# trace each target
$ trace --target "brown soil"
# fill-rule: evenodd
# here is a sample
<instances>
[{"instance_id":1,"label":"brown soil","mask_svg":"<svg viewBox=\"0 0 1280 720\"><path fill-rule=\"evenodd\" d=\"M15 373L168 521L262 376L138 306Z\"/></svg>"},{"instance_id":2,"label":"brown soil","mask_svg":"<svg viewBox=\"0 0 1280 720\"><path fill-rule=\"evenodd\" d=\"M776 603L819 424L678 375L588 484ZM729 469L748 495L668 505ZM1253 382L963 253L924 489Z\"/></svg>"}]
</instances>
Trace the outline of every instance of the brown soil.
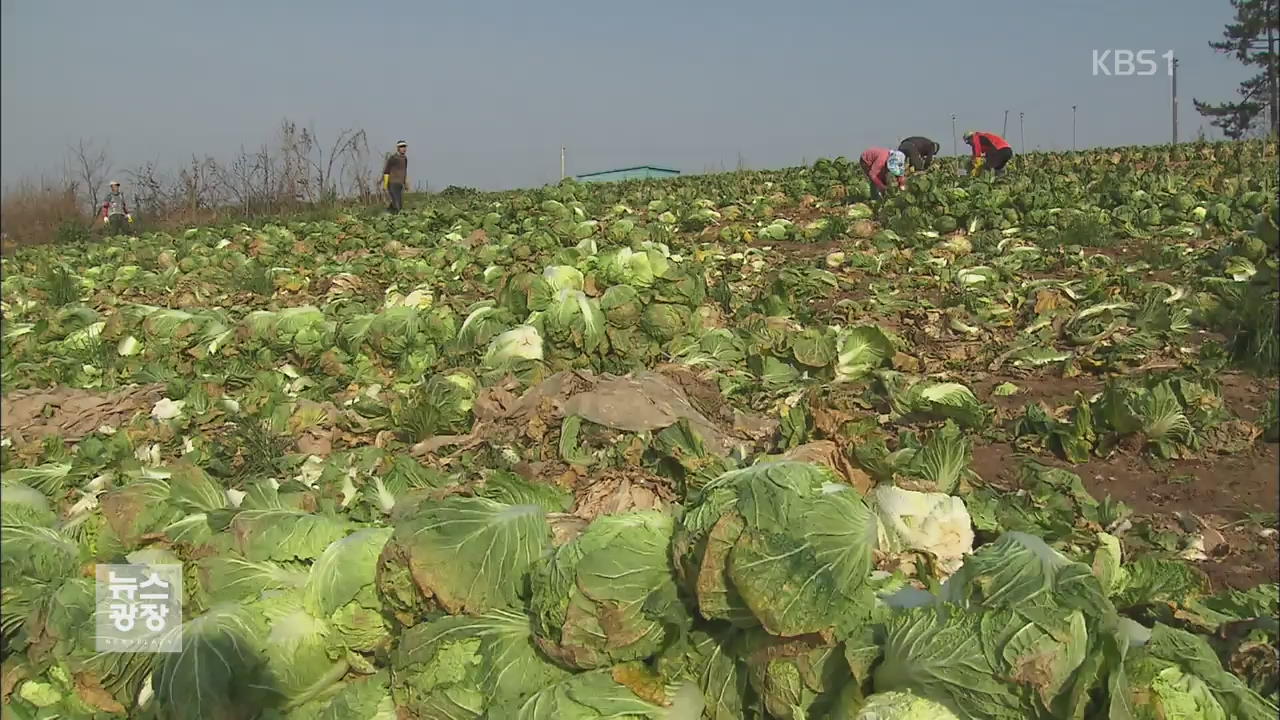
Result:
<instances>
[{"instance_id":1,"label":"brown soil","mask_svg":"<svg viewBox=\"0 0 1280 720\"><path fill-rule=\"evenodd\" d=\"M839 304L846 301L858 302L871 296L869 289L862 285L857 285L853 288L836 290L826 297L816 299L811 306L815 316L827 322L844 322L845 311L836 309Z\"/></svg>"},{"instance_id":2,"label":"brown soil","mask_svg":"<svg viewBox=\"0 0 1280 720\"><path fill-rule=\"evenodd\" d=\"M1078 473L1091 493L1100 499L1108 495L1129 505L1137 514L1158 517L1190 514L1204 518L1212 516L1226 521L1215 529L1221 532L1229 548L1219 556L1199 564L1217 587L1249 588L1261 582L1280 582L1280 562L1274 541L1260 537L1258 521L1274 525L1280 506L1280 446L1260 443L1252 453L1197 460L1179 460L1160 465L1129 454L1073 465L1040 455L1036 460ZM1016 483L1017 453L1006 444L980 445L974 448L973 469L987 481L1011 487Z\"/></svg>"},{"instance_id":3,"label":"brown soil","mask_svg":"<svg viewBox=\"0 0 1280 720\"><path fill-rule=\"evenodd\" d=\"M1280 506L1280 445L1257 443L1249 453L1164 462L1124 453L1107 459L1096 458L1076 466L1041 455L1037 459L1075 472L1098 499L1108 495L1129 505L1138 514L1168 518L1178 513L1221 518L1228 527L1220 529L1230 549L1225 555L1200 564L1217 586L1249 587L1260 582L1280 582L1280 563L1274 541L1259 537L1257 520L1274 525ZM977 396L996 407L1001 420L1018 416L1027 403L1041 402L1051 409L1072 403L1075 391L1088 396L1102 389L1104 377L1083 375L1069 378L996 374L972 383ZM1219 375L1224 402L1233 414L1251 423L1257 420L1277 386L1277 381L1234 372ZM1013 486L1018 461L1012 448L1001 443L975 447L973 469L987 481ZM992 397L991 389L1006 381L1017 385L1021 392L1007 397Z\"/></svg>"},{"instance_id":4,"label":"brown soil","mask_svg":"<svg viewBox=\"0 0 1280 720\"><path fill-rule=\"evenodd\" d=\"M1050 408L1072 404L1075 392L1080 392L1087 397L1101 390L1105 380L1099 376L1083 375L1071 377L1035 376L1019 376L1001 373L991 375L972 384L972 389L979 399L995 407L1003 417L1019 417L1027 404L1041 402ZM1008 396L996 396L992 394L994 388L1006 382L1017 385L1018 393Z\"/></svg>"},{"instance_id":5,"label":"brown soil","mask_svg":"<svg viewBox=\"0 0 1280 720\"><path fill-rule=\"evenodd\" d=\"M1224 401L1227 406L1234 414L1243 419L1252 422L1256 421L1265 409L1268 402L1277 392L1277 379L1262 379L1241 373L1226 373L1218 377Z\"/></svg>"},{"instance_id":6,"label":"brown soil","mask_svg":"<svg viewBox=\"0 0 1280 720\"><path fill-rule=\"evenodd\" d=\"M849 250L852 241L848 239L838 239L834 240L809 242L801 240L772 241L766 240L758 240L752 243L753 246L761 249L768 248L770 253L782 253L791 258L806 260L817 258L823 258L830 253Z\"/></svg>"},{"instance_id":7,"label":"brown soil","mask_svg":"<svg viewBox=\"0 0 1280 720\"><path fill-rule=\"evenodd\" d=\"M1004 373L996 373L972 382L972 387L978 398L992 405L1004 416L1018 416L1028 403L1041 402L1050 408L1073 404L1075 391L1088 397L1101 390L1107 380L1106 376L1084 374L1071 377L1058 377L1047 375L1034 375L1022 376ZM1232 414L1246 421L1255 422L1265 410L1268 401L1277 392L1278 382L1273 379L1261 379L1245 373L1227 371L1214 378L1221 384L1221 393L1225 404ZM1012 396L996 396L991 394L995 387L1006 382L1016 385L1020 390Z\"/></svg>"}]
</instances>

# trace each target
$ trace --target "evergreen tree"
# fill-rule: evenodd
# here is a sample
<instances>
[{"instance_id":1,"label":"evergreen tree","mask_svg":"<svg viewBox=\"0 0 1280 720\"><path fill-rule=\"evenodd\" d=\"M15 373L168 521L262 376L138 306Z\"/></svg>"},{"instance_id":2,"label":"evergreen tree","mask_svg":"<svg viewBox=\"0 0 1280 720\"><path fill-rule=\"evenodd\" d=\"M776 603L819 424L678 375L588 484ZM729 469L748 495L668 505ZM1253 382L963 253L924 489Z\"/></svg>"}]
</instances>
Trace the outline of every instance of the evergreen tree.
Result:
<instances>
[{"instance_id":1,"label":"evergreen tree","mask_svg":"<svg viewBox=\"0 0 1280 720\"><path fill-rule=\"evenodd\" d=\"M1237 140L1247 133L1269 109L1269 125L1272 135L1280 131L1280 80L1277 76L1280 72L1280 0L1229 0L1235 11L1235 19L1225 27L1222 41L1210 42L1210 46L1219 52L1233 54L1245 66L1262 68L1257 74L1242 82L1237 92L1242 97L1239 101L1214 104L1193 100L1196 109L1229 137Z\"/></svg>"}]
</instances>

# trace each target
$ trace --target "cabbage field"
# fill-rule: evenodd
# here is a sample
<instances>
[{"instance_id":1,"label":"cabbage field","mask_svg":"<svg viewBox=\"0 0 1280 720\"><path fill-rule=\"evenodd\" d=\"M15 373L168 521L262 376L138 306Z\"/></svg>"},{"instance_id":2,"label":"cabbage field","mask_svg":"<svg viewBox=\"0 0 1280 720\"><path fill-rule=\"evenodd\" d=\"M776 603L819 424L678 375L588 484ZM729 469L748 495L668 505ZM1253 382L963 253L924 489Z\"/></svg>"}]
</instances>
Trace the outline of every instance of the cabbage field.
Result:
<instances>
[{"instance_id":1,"label":"cabbage field","mask_svg":"<svg viewBox=\"0 0 1280 720\"><path fill-rule=\"evenodd\" d=\"M22 249L3 260L1 690L6 718L205 720L592 720L598 718L690 720L1265 720L1280 713L1278 507L1277 148L1274 140L1018 156L1005 177L965 177L952 157L875 203L856 161L823 159L808 167L486 193L457 188L414 199L400 216L357 208L333 220L205 228ZM122 654L95 651L96 563L182 564L184 602L177 652Z\"/></svg>"}]
</instances>

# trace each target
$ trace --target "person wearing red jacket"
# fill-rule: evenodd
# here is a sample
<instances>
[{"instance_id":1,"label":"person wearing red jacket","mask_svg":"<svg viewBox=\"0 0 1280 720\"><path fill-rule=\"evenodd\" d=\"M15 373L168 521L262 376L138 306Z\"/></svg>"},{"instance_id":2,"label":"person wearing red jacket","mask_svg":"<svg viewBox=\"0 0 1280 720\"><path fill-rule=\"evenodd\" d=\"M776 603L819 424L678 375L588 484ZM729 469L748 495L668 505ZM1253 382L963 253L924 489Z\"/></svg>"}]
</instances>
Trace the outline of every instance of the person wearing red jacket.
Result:
<instances>
[{"instance_id":1,"label":"person wearing red jacket","mask_svg":"<svg viewBox=\"0 0 1280 720\"><path fill-rule=\"evenodd\" d=\"M878 199L887 190L889 178L893 177L897 179L899 189L905 187L906 156L903 152L880 147L872 147L863 152L860 159L861 166L871 183L873 199Z\"/></svg>"},{"instance_id":2,"label":"person wearing red jacket","mask_svg":"<svg viewBox=\"0 0 1280 720\"><path fill-rule=\"evenodd\" d=\"M963 139L973 150L973 163L970 174L977 175L984 166L991 168L998 175L1002 175L1006 166L1013 154L1011 147L1002 137L993 133L972 130L964 133Z\"/></svg>"},{"instance_id":3,"label":"person wearing red jacket","mask_svg":"<svg viewBox=\"0 0 1280 720\"><path fill-rule=\"evenodd\" d=\"M110 184L110 191L102 204L100 218L104 225L108 225L113 233L122 235L125 230L127 223L132 223L133 219L120 188L120 182L113 180Z\"/></svg>"}]
</instances>

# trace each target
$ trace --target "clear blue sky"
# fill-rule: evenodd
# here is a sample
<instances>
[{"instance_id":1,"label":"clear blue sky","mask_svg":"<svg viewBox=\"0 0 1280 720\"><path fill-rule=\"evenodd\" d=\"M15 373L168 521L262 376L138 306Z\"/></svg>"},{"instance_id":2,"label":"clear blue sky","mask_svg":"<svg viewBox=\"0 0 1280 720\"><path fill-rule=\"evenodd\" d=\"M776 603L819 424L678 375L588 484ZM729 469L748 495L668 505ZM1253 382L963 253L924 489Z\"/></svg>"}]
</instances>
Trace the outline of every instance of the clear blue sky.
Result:
<instances>
[{"instance_id":1,"label":"clear blue sky","mask_svg":"<svg viewBox=\"0 0 1280 720\"><path fill-rule=\"evenodd\" d=\"M951 113L958 114L958 128L1001 129L1004 109L1011 110L1007 138L1019 146L1018 112L1024 112L1027 147L1070 148L1072 103L1077 105L1080 146L1166 142L1170 136L1170 87L1164 69L1155 77L1093 77L1091 50L1109 48L1175 50L1179 57L1180 133L1191 138L1203 124L1190 99L1230 99L1246 70L1208 47L1232 16L1227 0L1007 0L862 3L849 0L651 0L641 3L604 0L376 2L209 0L3 0L0 17L2 180L58 172L68 146L83 138L108 144L117 171L149 161L171 169L194 153L224 158L270 139L283 116L314 127L326 139L343 126L364 128L379 155L401 137L411 142L411 177L437 188L452 184L489 188L528 186L557 179L560 145L567 145L570 174L645 163L691 171L735 166L740 152L749 167L779 167L893 143L911 133L932 136L951 152Z\"/></svg>"}]
</instances>

